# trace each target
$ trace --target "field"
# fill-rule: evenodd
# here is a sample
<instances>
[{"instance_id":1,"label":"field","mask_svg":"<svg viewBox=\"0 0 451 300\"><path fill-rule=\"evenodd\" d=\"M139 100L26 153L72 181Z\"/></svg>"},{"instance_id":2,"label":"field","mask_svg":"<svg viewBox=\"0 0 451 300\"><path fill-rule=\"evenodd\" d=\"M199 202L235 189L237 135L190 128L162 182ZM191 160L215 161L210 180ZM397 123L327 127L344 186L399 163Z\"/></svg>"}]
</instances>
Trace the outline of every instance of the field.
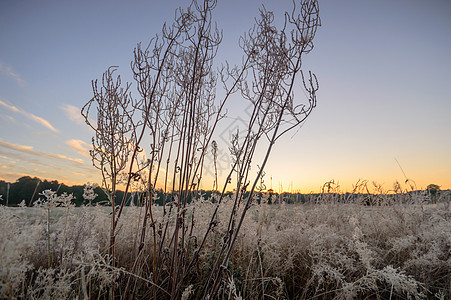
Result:
<instances>
[{"instance_id":1,"label":"field","mask_svg":"<svg viewBox=\"0 0 451 300\"><path fill-rule=\"evenodd\" d=\"M435 204L416 202L376 206L367 206L356 203L337 203L332 197L325 203L254 205L248 212L229 261L217 297L221 299L401 299L411 298L450 299L451 248L451 211L448 201ZM0 207L0 258L1 298L18 299L102 299L107 297L111 286L115 287L116 297L125 298L124 289L131 280L136 287L133 298L149 299L156 295L158 299L168 298L164 277L170 267L171 257L162 255L168 260L160 264L160 282L152 282L153 240L151 233L147 235L139 275L134 266L143 211L143 207L127 207L120 221L116 242L116 266L111 266L106 255L109 243L110 207L91 206L77 207L46 207L44 202L40 207ZM220 213L192 274L184 283L182 299L198 299L202 297L201 287L209 275L209 271L222 242L232 204L230 200L221 204ZM209 224L214 204L205 200L197 200L186 207L187 219L195 222L187 226L191 231L185 250L190 257ZM164 223L170 228L175 223L169 218L164 220L162 207L154 206L154 225L159 236ZM163 249L162 253L169 253L169 249Z\"/></svg>"}]
</instances>

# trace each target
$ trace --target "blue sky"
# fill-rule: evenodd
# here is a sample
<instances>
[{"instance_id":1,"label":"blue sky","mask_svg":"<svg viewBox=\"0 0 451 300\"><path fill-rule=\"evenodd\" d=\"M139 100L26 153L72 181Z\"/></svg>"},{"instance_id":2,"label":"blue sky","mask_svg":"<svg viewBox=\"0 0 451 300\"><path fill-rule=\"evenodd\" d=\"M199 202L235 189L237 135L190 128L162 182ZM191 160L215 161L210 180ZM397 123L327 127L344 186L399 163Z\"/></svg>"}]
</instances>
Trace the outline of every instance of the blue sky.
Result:
<instances>
[{"instance_id":1,"label":"blue sky","mask_svg":"<svg viewBox=\"0 0 451 300\"><path fill-rule=\"evenodd\" d=\"M445 189L451 188L451 38L451 1L350 1L327 1L319 1L322 23L315 40L315 49L305 57L304 66L317 74L320 85L317 108L297 134L288 134L278 142L266 170L266 181L276 190L282 186L285 190L317 191L324 182L334 179L340 183L343 190L349 190L358 179L376 181L389 190L396 180L402 182L406 179L396 161L400 163L408 178L414 180L420 189L433 182ZM175 8L188 6L190 1L22 1L2 0L0 4L0 180L14 181L24 175L57 180L67 183L99 182L96 170L92 168L87 152L92 134L81 118L79 110L92 97L91 80L98 78L110 65L117 65L124 81L129 80L132 51L138 42L145 43L160 30L164 21L171 22ZM230 1L218 2L215 18L225 34L216 62L240 63L241 57L237 38L251 26L261 4L281 18L283 10L291 9L291 1ZM230 119L241 114L242 106L237 98L228 107ZM223 165L227 166L227 145L222 145Z\"/></svg>"}]
</instances>

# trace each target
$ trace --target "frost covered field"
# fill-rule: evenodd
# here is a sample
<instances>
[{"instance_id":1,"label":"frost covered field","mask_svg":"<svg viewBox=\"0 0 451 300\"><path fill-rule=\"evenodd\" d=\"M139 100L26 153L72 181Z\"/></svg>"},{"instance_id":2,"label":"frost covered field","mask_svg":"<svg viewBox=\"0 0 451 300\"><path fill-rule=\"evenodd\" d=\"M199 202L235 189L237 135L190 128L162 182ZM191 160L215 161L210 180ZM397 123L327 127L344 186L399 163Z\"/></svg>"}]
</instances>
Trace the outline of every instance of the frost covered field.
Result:
<instances>
[{"instance_id":1,"label":"frost covered field","mask_svg":"<svg viewBox=\"0 0 451 300\"><path fill-rule=\"evenodd\" d=\"M366 206L355 203L338 203L331 198L326 204L255 204L248 212L227 266L223 266L225 275L220 284L217 299L408 299L413 298L450 299L451 246L451 210L448 203L429 204L420 200L414 202L377 206ZM166 224L170 228L174 223L167 206L164 219L162 207L154 207L154 223L147 226L156 228L156 239L162 245L163 261L158 263L160 267L158 281L153 283L153 237L149 229L142 254L139 276L133 272L137 247L143 211L142 207L127 207L119 223L116 244L116 267L108 262L109 229L111 220L110 207L97 206L73 207L68 202L61 207L53 207L44 201L37 207L0 207L0 257L1 299L102 299L107 297L111 286L115 287L116 298L127 298L125 292L127 285L133 285L133 297L139 299L168 299L167 289L171 259L169 241L159 241ZM202 297L201 285L208 278L210 269L220 248L228 220L222 216L229 216L234 201L223 201L217 219L193 271L182 288L181 299L198 299ZM185 211L190 222L187 226L186 257L192 256L209 223L215 205L209 201L199 200L190 204Z\"/></svg>"}]
</instances>

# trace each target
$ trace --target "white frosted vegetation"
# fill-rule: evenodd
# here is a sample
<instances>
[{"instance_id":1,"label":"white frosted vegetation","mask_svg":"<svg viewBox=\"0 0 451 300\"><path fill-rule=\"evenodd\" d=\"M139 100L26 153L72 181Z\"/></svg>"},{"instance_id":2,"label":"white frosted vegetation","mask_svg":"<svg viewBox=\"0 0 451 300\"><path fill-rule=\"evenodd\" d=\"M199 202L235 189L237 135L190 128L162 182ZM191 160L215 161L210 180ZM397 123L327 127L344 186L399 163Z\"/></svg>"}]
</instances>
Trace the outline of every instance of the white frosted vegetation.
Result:
<instances>
[{"instance_id":1,"label":"white frosted vegetation","mask_svg":"<svg viewBox=\"0 0 451 300\"><path fill-rule=\"evenodd\" d=\"M308 299L315 297L330 299L344 299L372 297L389 298L428 298L445 299L449 297L451 233L450 229L451 211L447 203L429 204L399 204L371 207L354 204L329 204L279 205L259 204L251 208L237 239L217 297L225 299L256 299L269 298ZM74 207L60 200L67 200L69 196L55 197L47 192L49 198L63 207L49 206L50 202L44 200L39 207L0 208L0 298L52 299L105 297L112 283L121 291L131 276L133 266L144 207L127 207L119 223L116 244L116 267L108 259L110 208L95 206ZM220 248L234 201L228 199L222 203L213 231L200 254L194 277L188 278L182 298L195 299L201 297L197 293L197 285L208 278L210 269ZM195 201L187 206L186 212L192 234L185 244L188 258L192 256L209 223L214 205L208 199ZM152 294L146 293L152 288L153 237L148 235L142 252L144 257L140 278L135 278L139 287L135 297L149 299ZM158 233L165 225L174 226L174 217L163 216L163 208L155 206L155 223L147 226L156 226ZM163 268L170 268L172 258L163 255L167 261L158 264ZM157 291L160 298L169 297L161 285ZM168 248L162 253L171 253Z\"/></svg>"}]
</instances>

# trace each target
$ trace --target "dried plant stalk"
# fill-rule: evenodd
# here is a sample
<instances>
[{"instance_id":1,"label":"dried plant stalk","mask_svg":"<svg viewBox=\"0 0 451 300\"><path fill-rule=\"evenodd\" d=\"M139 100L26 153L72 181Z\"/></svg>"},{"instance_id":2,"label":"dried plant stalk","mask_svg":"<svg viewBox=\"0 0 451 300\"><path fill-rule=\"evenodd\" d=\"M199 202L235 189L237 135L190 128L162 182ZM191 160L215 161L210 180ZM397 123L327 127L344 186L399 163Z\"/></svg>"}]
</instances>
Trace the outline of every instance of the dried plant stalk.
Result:
<instances>
[{"instance_id":1,"label":"dried plant stalk","mask_svg":"<svg viewBox=\"0 0 451 300\"><path fill-rule=\"evenodd\" d=\"M279 31L274 25L274 15L263 8L255 25L240 41L244 56L242 66L232 68L227 64L217 73L213 63L223 36L211 19L217 0L195 1L186 10L177 9L173 25L164 25L160 35L156 35L144 49L139 43L135 50L131 67L138 97L134 99L129 92L131 84L127 83L125 88L121 88L120 76L115 81L113 74L116 68L112 67L105 72L100 90L93 81L94 96L81 110L87 123L95 132L91 154L94 165L102 172L103 186L112 204L112 211L109 253L114 267L117 229L127 197L133 186L144 195L143 214L136 240L133 269L126 285L125 294L134 297L147 262L144 253L147 247L151 248L152 297L159 298L162 290L167 291L173 300L180 297L185 283L190 278L216 222L220 206L227 190L236 176L233 208L229 216L221 247L208 279L203 286L197 288L197 295L213 298L221 284L227 263L246 214L255 197L255 190L261 185L265 166L275 143L283 134L297 127L309 116L316 104L317 78L311 71L306 79L301 69L303 56L313 49L313 39L320 23L318 4L316 0L302 0L300 4L295 4L291 13L286 13L283 28ZM215 204L209 225L199 242L192 234L195 221L194 209L189 216L187 204L198 195L203 176L205 158L211 146L214 159L214 190L219 189L216 163L218 147L213 137L218 124L224 116L224 107L231 95L238 91L243 99L253 105L241 143L237 132L232 139L230 148L233 164ZM163 186L163 217L155 220L153 206L157 198L157 185ZM266 152L255 177L250 174L256 148L266 146ZM295 103L294 90L299 82L307 94L307 102ZM116 191L120 178L125 186L124 195L116 208ZM225 88L224 98L216 99L216 87L218 78ZM92 124L88 114L95 106L97 114L97 124ZM146 245L147 230L151 230L151 245ZM162 283L165 288L157 289Z\"/></svg>"}]
</instances>

